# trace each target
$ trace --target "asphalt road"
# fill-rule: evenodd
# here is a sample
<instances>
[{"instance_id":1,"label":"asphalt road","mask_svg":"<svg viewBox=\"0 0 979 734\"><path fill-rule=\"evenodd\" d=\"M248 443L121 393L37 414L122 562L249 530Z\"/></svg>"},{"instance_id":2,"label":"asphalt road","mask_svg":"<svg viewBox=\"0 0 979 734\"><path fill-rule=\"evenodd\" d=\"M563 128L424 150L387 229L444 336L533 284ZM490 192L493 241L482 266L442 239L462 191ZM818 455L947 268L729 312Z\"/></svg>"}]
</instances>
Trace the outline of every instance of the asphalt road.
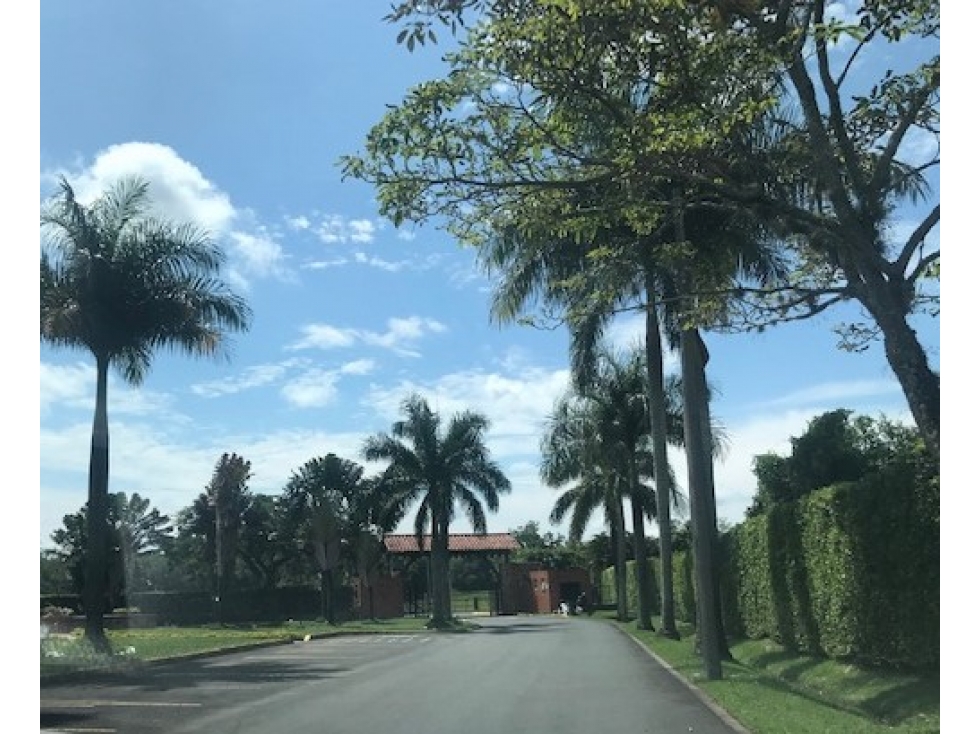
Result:
<instances>
[{"instance_id":1,"label":"asphalt road","mask_svg":"<svg viewBox=\"0 0 979 734\"><path fill-rule=\"evenodd\" d=\"M728 734L745 731L731 725L622 632L597 620L557 617L480 617L481 630L468 633L336 637L153 666L135 674L110 680L43 685L41 689L41 731L99 734L307 734L519 734L675 733Z\"/></svg>"}]
</instances>

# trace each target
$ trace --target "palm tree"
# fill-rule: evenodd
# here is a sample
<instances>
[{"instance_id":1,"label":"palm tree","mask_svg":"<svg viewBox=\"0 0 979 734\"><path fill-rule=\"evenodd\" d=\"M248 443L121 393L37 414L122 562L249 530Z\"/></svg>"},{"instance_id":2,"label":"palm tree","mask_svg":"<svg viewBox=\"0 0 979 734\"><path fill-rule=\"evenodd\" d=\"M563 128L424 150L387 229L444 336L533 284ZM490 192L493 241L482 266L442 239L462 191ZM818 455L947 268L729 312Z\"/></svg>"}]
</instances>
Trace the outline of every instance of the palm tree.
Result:
<instances>
[{"instance_id":1,"label":"palm tree","mask_svg":"<svg viewBox=\"0 0 979 734\"><path fill-rule=\"evenodd\" d=\"M569 540L579 543L592 516L600 507L613 540L617 617L621 622L629 619L626 589L626 566L627 552L623 505L624 478L602 433L594 407L570 390L558 399L548 421L541 443L541 478L549 487L564 488L553 506L549 520L553 523L561 523L570 513Z\"/></svg>"},{"instance_id":2,"label":"palm tree","mask_svg":"<svg viewBox=\"0 0 979 734\"><path fill-rule=\"evenodd\" d=\"M217 602L218 621L223 622L225 618L227 592L235 579L238 554L239 528L250 501L247 483L251 476L251 464L235 453L224 453L218 460L211 479L205 491L209 504L214 507L215 534L216 578L215 595Z\"/></svg>"},{"instance_id":3,"label":"palm tree","mask_svg":"<svg viewBox=\"0 0 979 734\"><path fill-rule=\"evenodd\" d=\"M379 433L367 438L362 453L368 461L389 461L380 478L380 489L388 498L388 518L402 519L413 504L419 504L414 521L415 534L421 550L426 526L431 530L431 591L433 602L432 627L443 627L451 624L451 594L449 582L449 527L455 516L458 503L477 533L486 533L486 510L494 512L498 509L500 495L511 492L511 483L497 464L491 460L485 442L489 421L483 414L468 410L453 414L443 429L441 416L431 409L424 397L412 393L401 405L404 418L394 423L389 434Z\"/></svg>"},{"instance_id":4,"label":"palm tree","mask_svg":"<svg viewBox=\"0 0 979 734\"><path fill-rule=\"evenodd\" d=\"M44 204L40 218L43 240L40 262L40 339L55 346L88 351L94 357L96 369L96 395L91 447L88 495L89 550L87 555L85 593L86 637L98 650L110 651L104 628L105 580L105 539L109 472L109 443L107 389L109 367L115 367L129 385L139 385L148 371L154 351L164 347L180 349L194 355L216 356L225 348L228 332L248 329L251 313L245 302L230 291L218 276L225 257L205 232L190 224L175 223L150 214L149 183L137 178L123 178L88 206L79 202L67 180L62 179L59 192Z\"/></svg>"},{"instance_id":5,"label":"palm tree","mask_svg":"<svg viewBox=\"0 0 979 734\"><path fill-rule=\"evenodd\" d=\"M284 500L292 520L312 552L320 577L321 614L331 626L337 622L335 595L336 580L334 572L340 565L342 545L345 537L355 534L351 526L360 497L370 490L362 481L364 469L361 465L331 453L325 456L311 459L292 475L284 490Z\"/></svg>"},{"instance_id":6,"label":"palm tree","mask_svg":"<svg viewBox=\"0 0 979 734\"><path fill-rule=\"evenodd\" d=\"M127 593L135 590L140 557L154 551L167 550L172 540L170 519L151 506L150 499L141 497L137 492L128 497L124 492L110 494L110 522L113 526L109 532L116 535L123 568Z\"/></svg>"}]
</instances>

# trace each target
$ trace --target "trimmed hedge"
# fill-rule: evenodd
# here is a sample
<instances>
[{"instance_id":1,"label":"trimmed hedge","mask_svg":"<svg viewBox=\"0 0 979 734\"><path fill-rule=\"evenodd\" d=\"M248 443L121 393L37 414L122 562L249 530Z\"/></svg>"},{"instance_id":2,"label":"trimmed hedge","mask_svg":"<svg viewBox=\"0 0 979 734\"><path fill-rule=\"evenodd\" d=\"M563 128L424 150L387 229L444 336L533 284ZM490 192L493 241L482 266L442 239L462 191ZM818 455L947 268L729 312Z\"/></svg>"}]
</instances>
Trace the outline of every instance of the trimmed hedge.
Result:
<instances>
[{"instance_id":1,"label":"trimmed hedge","mask_svg":"<svg viewBox=\"0 0 979 734\"><path fill-rule=\"evenodd\" d=\"M919 482L913 472L894 472L825 488L790 503L778 504L767 514L748 519L720 537L720 588L725 629L731 637L768 638L799 652L886 667L932 670L939 668L940 640L940 578L939 481ZM677 619L692 623L696 617L692 554L681 551L673 556L674 593ZM614 572L610 567L602 575L603 588L608 583L614 601ZM630 611L635 611L635 578L630 567L629 588ZM658 580L658 558L651 567ZM659 585L657 581L657 611L659 607Z\"/></svg>"}]
</instances>

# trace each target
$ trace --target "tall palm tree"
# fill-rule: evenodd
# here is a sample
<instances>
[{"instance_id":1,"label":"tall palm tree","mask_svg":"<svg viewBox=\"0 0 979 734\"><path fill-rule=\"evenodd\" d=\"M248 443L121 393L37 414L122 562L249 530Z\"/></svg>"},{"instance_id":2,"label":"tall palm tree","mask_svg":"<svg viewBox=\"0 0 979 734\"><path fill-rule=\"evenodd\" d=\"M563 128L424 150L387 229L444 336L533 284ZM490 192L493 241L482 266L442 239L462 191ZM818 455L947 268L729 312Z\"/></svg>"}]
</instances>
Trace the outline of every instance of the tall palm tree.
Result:
<instances>
[{"instance_id":1,"label":"tall palm tree","mask_svg":"<svg viewBox=\"0 0 979 734\"><path fill-rule=\"evenodd\" d=\"M403 518L414 503L418 505L414 521L415 534L421 550L426 526L431 530L431 591L433 602L432 627L442 627L451 624L451 593L449 581L449 527L456 514L456 506L460 505L476 533L486 533L486 510L497 512L500 496L511 491L511 483L499 467L490 457L484 438L490 422L483 414L468 410L453 414L443 429L441 417L421 395L411 394L401 404L404 418L395 422L389 434L378 433L364 441L363 454L368 461L389 461L380 478L380 490L388 496L388 518Z\"/></svg>"},{"instance_id":2,"label":"tall palm tree","mask_svg":"<svg viewBox=\"0 0 979 734\"><path fill-rule=\"evenodd\" d=\"M248 490L248 481L251 477L251 463L234 453L225 453L219 458L205 491L209 504L214 507L216 572L215 596L217 600L218 621L223 622L225 618L227 593L235 579L238 554L239 532L243 517L250 503L250 494Z\"/></svg>"},{"instance_id":3,"label":"tall palm tree","mask_svg":"<svg viewBox=\"0 0 979 734\"><path fill-rule=\"evenodd\" d=\"M599 355L595 377L582 390L582 395L593 401L600 415L599 426L605 432L621 468L625 470L625 492L630 499L638 602L637 628L651 631L652 592L645 533L645 518L656 516L653 490L642 482L641 469L653 464L652 460L643 461L649 455L650 431L646 394L645 356L639 348L625 354L617 354L606 347ZM662 490L669 495L669 488L664 485Z\"/></svg>"},{"instance_id":4,"label":"tall palm tree","mask_svg":"<svg viewBox=\"0 0 979 734\"><path fill-rule=\"evenodd\" d=\"M40 339L55 346L88 351L94 357L96 370L96 397L91 446L88 497L89 546L85 590L86 637L99 651L110 651L104 628L105 581L105 539L109 472L109 443L107 389L109 367L115 367L129 385L139 385L149 369L154 352L162 347L179 349L198 356L220 354L226 345L228 332L247 330L251 316L249 307L218 278L224 255L207 234L192 224L176 223L150 214L149 184L137 178L123 178L89 205L79 202L67 180L61 180L59 192L43 204L40 220L43 242L40 263Z\"/></svg>"},{"instance_id":5,"label":"tall palm tree","mask_svg":"<svg viewBox=\"0 0 979 734\"><path fill-rule=\"evenodd\" d=\"M551 523L561 523L570 513L569 540L579 542L594 512L601 509L613 543L617 616L620 621L628 620L626 569L627 549L623 506L625 478L609 445L608 432L602 431L596 409L571 389L557 400L542 437L540 475L546 485L563 490L553 505L550 517Z\"/></svg>"},{"instance_id":6,"label":"tall palm tree","mask_svg":"<svg viewBox=\"0 0 979 734\"><path fill-rule=\"evenodd\" d=\"M335 571L340 566L342 546L345 538L355 534L352 526L361 496L370 490L362 481L364 470L360 464L331 454L309 460L289 479L283 494L292 522L311 550L319 573L321 597L321 614L329 624L336 624L337 620L334 589L336 585Z\"/></svg>"}]
</instances>

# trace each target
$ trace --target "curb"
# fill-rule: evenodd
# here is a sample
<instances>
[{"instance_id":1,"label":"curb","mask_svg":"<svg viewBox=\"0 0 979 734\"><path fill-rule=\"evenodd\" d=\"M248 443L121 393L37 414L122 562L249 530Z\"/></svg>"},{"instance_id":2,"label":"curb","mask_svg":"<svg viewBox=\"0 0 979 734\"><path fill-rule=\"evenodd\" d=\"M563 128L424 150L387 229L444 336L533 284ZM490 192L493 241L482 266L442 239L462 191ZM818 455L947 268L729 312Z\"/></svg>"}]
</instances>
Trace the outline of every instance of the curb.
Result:
<instances>
[{"instance_id":1,"label":"curb","mask_svg":"<svg viewBox=\"0 0 979 734\"><path fill-rule=\"evenodd\" d=\"M721 707L701 689L693 684L685 677L677 671L667 662L639 640L632 636L628 631L613 623L607 624L625 636L652 658L672 676L692 693L702 703L727 725L740 734L754 734Z\"/></svg>"}]
</instances>

